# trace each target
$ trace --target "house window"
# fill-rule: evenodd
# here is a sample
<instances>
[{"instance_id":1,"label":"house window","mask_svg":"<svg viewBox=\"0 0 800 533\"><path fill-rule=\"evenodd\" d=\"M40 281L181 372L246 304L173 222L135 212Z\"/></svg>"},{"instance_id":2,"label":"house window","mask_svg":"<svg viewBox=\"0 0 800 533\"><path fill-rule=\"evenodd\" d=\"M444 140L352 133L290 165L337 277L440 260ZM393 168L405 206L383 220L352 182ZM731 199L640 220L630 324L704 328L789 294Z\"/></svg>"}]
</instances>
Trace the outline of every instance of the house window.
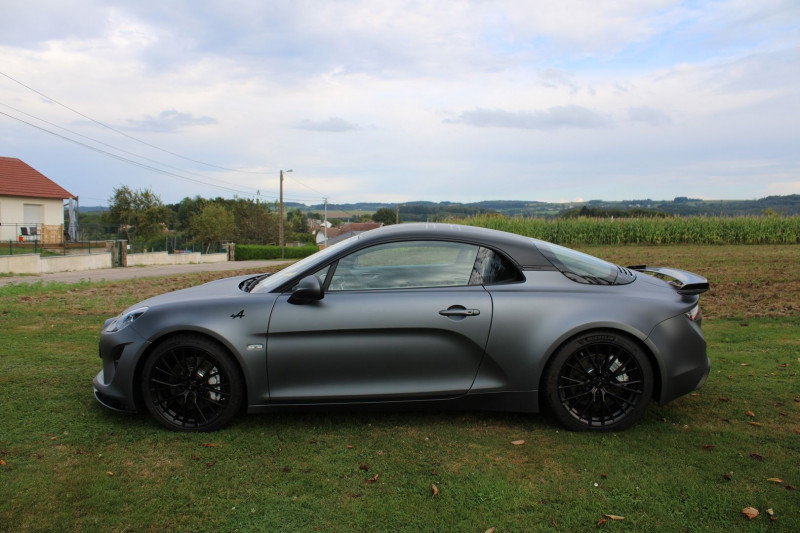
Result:
<instances>
[{"instance_id":1,"label":"house window","mask_svg":"<svg viewBox=\"0 0 800 533\"><path fill-rule=\"evenodd\" d=\"M30 226L35 226L43 224L43 216L44 206L41 204L23 204L23 224Z\"/></svg>"}]
</instances>

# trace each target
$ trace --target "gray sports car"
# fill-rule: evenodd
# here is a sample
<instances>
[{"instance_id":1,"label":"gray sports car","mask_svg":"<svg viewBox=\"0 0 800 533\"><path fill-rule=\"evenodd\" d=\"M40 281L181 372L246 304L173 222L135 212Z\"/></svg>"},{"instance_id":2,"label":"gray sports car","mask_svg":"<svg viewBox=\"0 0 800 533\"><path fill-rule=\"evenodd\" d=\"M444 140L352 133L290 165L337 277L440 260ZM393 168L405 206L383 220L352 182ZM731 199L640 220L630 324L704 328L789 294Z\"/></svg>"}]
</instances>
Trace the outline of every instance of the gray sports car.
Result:
<instances>
[{"instance_id":1,"label":"gray sports car","mask_svg":"<svg viewBox=\"0 0 800 533\"><path fill-rule=\"evenodd\" d=\"M401 406L538 412L543 405L569 430L624 430L640 418L651 398L662 404L702 386L711 368L700 326L699 294L709 289L706 278L677 269L634 266L626 268L547 242L493 230L446 224L407 224L369 231L327 248L274 274L229 278L147 299L105 323L99 344L103 367L94 380L95 397L106 407L126 411L148 410L166 428L182 431L213 431L226 425L245 407L252 413L302 406Z\"/></svg>"}]
</instances>

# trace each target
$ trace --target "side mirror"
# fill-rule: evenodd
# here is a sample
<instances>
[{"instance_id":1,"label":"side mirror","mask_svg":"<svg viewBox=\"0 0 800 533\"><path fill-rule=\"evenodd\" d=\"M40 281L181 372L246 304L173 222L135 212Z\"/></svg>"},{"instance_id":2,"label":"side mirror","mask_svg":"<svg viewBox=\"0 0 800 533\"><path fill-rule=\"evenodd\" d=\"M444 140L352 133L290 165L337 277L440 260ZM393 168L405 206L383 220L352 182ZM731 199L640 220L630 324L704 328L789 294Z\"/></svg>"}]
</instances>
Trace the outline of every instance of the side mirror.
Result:
<instances>
[{"instance_id":1,"label":"side mirror","mask_svg":"<svg viewBox=\"0 0 800 533\"><path fill-rule=\"evenodd\" d=\"M315 275L309 275L309 276L302 278L293 289L288 303L299 304L308 303L321 300L324 296L324 294L321 281Z\"/></svg>"}]
</instances>

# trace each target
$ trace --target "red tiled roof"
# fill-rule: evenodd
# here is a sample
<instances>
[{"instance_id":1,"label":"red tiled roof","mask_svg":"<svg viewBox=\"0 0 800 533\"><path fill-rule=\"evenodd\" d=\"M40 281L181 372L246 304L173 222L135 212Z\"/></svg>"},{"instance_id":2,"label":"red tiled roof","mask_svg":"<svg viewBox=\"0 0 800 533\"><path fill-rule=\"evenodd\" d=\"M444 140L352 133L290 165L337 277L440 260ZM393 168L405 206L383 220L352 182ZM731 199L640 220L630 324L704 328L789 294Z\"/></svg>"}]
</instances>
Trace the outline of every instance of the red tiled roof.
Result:
<instances>
[{"instance_id":1,"label":"red tiled roof","mask_svg":"<svg viewBox=\"0 0 800 533\"><path fill-rule=\"evenodd\" d=\"M0 157L0 196L7 196L64 199L73 198L73 194L67 191L45 176L17 158Z\"/></svg>"}]
</instances>

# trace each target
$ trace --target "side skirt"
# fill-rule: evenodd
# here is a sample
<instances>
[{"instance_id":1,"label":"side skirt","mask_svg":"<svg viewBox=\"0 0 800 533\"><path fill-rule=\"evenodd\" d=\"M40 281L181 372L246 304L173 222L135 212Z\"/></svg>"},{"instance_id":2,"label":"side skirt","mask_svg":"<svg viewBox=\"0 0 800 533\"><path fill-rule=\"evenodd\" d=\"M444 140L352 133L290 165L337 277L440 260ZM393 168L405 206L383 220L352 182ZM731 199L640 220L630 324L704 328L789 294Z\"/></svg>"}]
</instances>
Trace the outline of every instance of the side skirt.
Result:
<instances>
[{"instance_id":1,"label":"side skirt","mask_svg":"<svg viewBox=\"0 0 800 533\"><path fill-rule=\"evenodd\" d=\"M386 399L368 402L363 401L322 403L318 402L277 403L256 405L248 405L247 413L265 413L289 410L315 411L340 410L400 411L407 410L462 410L495 411L527 413L537 413L539 409L539 396L538 391L516 391L512 392L475 393L449 399L415 400L398 400Z\"/></svg>"}]
</instances>

